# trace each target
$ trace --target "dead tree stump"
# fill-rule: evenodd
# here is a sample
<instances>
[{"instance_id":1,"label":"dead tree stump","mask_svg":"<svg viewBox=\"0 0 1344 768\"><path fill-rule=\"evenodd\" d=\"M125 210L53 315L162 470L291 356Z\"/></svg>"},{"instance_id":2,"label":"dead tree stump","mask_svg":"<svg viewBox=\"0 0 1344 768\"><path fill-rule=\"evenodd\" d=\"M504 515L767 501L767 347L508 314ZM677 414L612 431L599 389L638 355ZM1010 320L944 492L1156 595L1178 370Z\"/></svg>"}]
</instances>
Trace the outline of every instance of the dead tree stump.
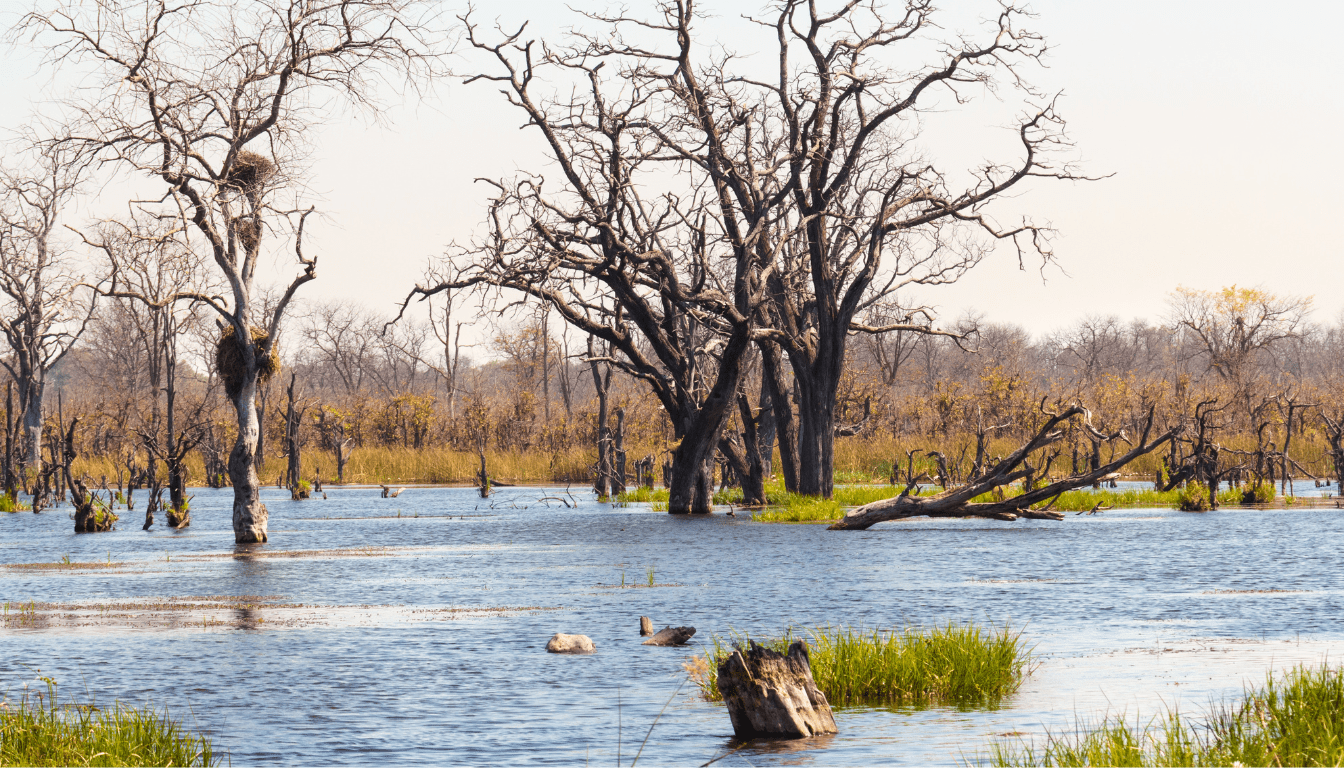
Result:
<instances>
[{"instance_id":1,"label":"dead tree stump","mask_svg":"<svg viewBox=\"0 0 1344 768\"><path fill-rule=\"evenodd\" d=\"M166 515L169 527L176 529L180 529L188 527L191 522L189 508L185 503L181 509L174 509L170 507L166 510Z\"/></svg>"},{"instance_id":2,"label":"dead tree stump","mask_svg":"<svg viewBox=\"0 0 1344 768\"><path fill-rule=\"evenodd\" d=\"M654 634L641 644L652 646L684 646L696 632L695 627L672 627L668 626Z\"/></svg>"},{"instance_id":3,"label":"dead tree stump","mask_svg":"<svg viewBox=\"0 0 1344 768\"><path fill-rule=\"evenodd\" d=\"M807 645L800 640L793 642L786 656L750 641L746 654L737 649L718 665L718 684L738 739L765 736L804 738L818 734L838 732L832 712L824 694L816 686L811 673Z\"/></svg>"},{"instance_id":4,"label":"dead tree stump","mask_svg":"<svg viewBox=\"0 0 1344 768\"><path fill-rule=\"evenodd\" d=\"M652 622L647 616L640 616L640 636L649 636L653 634Z\"/></svg>"}]
</instances>

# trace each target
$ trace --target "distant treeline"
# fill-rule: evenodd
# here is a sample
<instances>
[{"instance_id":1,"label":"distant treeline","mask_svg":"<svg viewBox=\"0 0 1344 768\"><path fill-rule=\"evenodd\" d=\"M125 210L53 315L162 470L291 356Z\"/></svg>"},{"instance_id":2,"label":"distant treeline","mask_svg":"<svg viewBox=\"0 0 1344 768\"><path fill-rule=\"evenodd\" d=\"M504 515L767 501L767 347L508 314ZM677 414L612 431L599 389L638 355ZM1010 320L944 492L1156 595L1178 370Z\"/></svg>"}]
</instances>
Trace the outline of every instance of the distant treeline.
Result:
<instances>
[{"instance_id":1,"label":"distant treeline","mask_svg":"<svg viewBox=\"0 0 1344 768\"><path fill-rule=\"evenodd\" d=\"M1091 410L1093 433L1077 429L1054 444L1053 472L1070 472L1110 458L1141 431L1150 409L1160 427L1185 423L1187 433L1169 450L1142 458L1127 470L1168 482L1215 452L1215 472L1225 481L1335 476L1344 406L1344 327L1310 323L1308 301L1235 288L1211 292L1177 290L1164 323L1093 316L1036 338L1018 326L964 316L956 325L961 338L902 331L857 336L851 348L837 406L836 481L902 480L914 472L954 482L968 474L980 441L991 455L1008 453L1035 430L1054 406L1079 402ZM458 345L460 319L444 312L430 321L393 324L356 306L331 304L309 308L278 343L285 366L259 390L264 429L257 456L263 481L272 482L283 469L289 384L293 382L304 473L335 481L339 447L347 482L472 482L475 456L483 446L497 480L588 483L596 462L598 403L588 352L541 313L498 325L485 348ZM53 378L64 420L80 415L79 452L90 475L115 477L131 461L144 465L143 435L153 427L151 346L137 328L137 306L109 301ZM187 353L178 368L178 424L200 424L201 442L188 461L190 483L219 482L235 422L211 366ZM607 395L614 429L617 409L629 483L634 461L651 455L657 479L674 443L673 430L659 404L638 381L616 374ZM759 360L749 370L743 387L756 405L761 388ZM764 429L771 446L771 471L779 473L778 437ZM201 323L198 348L212 351L211 326ZM725 439L740 439L741 416L731 418ZM717 481L733 480L731 463L721 463ZM48 428L56 429L55 409L48 409Z\"/></svg>"}]
</instances>

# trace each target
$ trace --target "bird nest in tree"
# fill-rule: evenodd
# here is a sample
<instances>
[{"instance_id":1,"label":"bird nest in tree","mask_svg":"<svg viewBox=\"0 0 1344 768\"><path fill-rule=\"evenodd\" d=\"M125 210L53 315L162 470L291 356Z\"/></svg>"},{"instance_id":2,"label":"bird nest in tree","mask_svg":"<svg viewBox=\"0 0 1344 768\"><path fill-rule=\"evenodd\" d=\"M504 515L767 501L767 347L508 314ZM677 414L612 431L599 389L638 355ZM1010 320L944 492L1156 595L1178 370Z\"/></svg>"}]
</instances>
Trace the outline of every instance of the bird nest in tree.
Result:
<instances>
[{"instance_id":1,"label":"bird nest in tree","mask_svg":"<svg viewBox=\"0 0 1344 768\"><path fill-rule=\"evenodd\" d=\"M240 243L246 252L251 252L256 248L258 241L258 233L259 229L256 223L252 218L240 218L234 219L234 230Z\"/></svg>"},{"instance_id":2,"label":"bird nest in tree","mask_svg":"<svg viewBox=\"0 0 1344 768\"><path fill-rule=\"evenodd\" d=\"M276 174L276 166L270 159L257 153L244 150L239 152L229 173L227 179L229 184L245 192L253 192Z\"/></svg>"},{"instance_id":3,"label":"bird nest in tree","mask_svg":"<svg viewBox=\"0 0 1344 768\"><path fill-rule=\"evenodd\" d=\"M216 356L216 365L225 386L226 393L232 398L240 393L247 374L244 350L236 338L234 326L226 326L217 345ZM255 346L258 368L257 381L262 384L279 372L281 367L280 360L269 336L263 329L253 327L249 331Z\"/></svg>"}]
</instances>

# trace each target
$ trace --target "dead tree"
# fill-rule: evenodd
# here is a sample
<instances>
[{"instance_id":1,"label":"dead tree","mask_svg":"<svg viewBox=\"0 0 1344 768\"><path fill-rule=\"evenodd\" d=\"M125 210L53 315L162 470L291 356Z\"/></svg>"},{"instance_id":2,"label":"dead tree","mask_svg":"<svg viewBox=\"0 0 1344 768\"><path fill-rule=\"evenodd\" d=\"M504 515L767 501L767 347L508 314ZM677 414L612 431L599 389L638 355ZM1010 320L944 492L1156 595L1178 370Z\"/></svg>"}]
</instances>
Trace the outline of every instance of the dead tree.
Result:
<instances>
[{"instance_id":1,"label":"dead tree","mask_svg":"<svg viewBox=\"0 0 1344 768\"><path fill-rule=\"evenodd\" d=\"M1295 433L1294 426L1297 421L1303 419L1305 410L1314 407L1318 407L1319 403L1312 403L1306 404L1297 402L1295 397L1285 399L1285 435L1281 458L1283 496L1293 496L1292 483L1292 466L1301 466L1291 460L1290 447Z\"/></svg>"},{"instance_id":2,"label":"dead tree","mask_svg":"<svg viewBox=\"0 0 1344 768\"><path fill-rule=\"evenodd\" d=\"M594 489L599 499L605 499L616 495L612 457L612 438L608 420L608 400L613 370L612 365L601 363L599 356L594 347L593 338L588 336L588 360L593 381L597 404L595 439L597 447L597 462L594 469ZM609 349L605 356L610 356Z\"/></svg>"},{"instance_id":3,"label":"dead tree","mask_svg":"<svg viewBox=\"0 0 1344 768\"><path fill-rule=\"evenodd\" d=\"M318 413L318 428L327 449L333 451L337 465L337 484L344 484L344 471L349 460L353 441L348 435L348 427L342 414L329 407L322 407Z\"/></svg>"},{"instance_id":4,"label":"dead tree","mask_svg":"<svg viewBox=\"0 0 1344 768\"><path fill-rule=\"evenodd\" d=\"M296 401L296 391L297 374L291 373L291 381L287 389L287 409L285 413L285 446L287 461L285 480L286 486L291 492L292 499L297 500L309 498L310 490L305 488L302 476L302 460L301 456L302 442L300 433L303 417L308 408Z\"/></svg>"},{"instance_id":5,"label":"dead tree","mask_svg":"<svg viewBox=\"0 0 1344 768\"><path fill-rule=\"evenodd\" d=\"M990 466L982 476L960 487L950 489L933 496L911 496L920 477L912 478L899 496L850 510L841 520L829 527L833 530L863 530L881 522L918 516L941 517L979 517L1010 521L1020 518L1062 520L1064 514L1049 509L1049 502L1065 492L1089 485L1099 478L1116 471L1138 458L1160 448L1181 433L1181 427L1176 427L1150 440L1153 422L1153 410L1149 411L1141 436L1129 451L1105 465L1027 490L1021 495L995 502L977 503L970 501L976 497L1037 474L1038 468L1030 463L1032 455L1065 438L1065 427L1070 420L1077 418L1085 425L1090 425L1090 414L1083 406L1076 405L1060 413L1046 413L1048 418L1035 436L1011 454ZM1037 504L1047 504L1043 509L1032 509Z\"/></svg>"},{"instance_id":6,"label":"dead tree","mask_svg":"<svg viewBox=\"0 0 1344 768\"><path fill-rule=\"evenodd\" d=\"M436 72L441 48L419 14L430 10L414 3L348 0L333 4L270 0L227 9L196 1L183 7L156 0L147 4L90 6L52 1L25 16L17 29L47 46L56 64L79 62L94 98L69 104L78 126L67 142L94 156L162 183L161 203L138 203L150 216L178 216L192 231L196 251L209 259L228 286L229 300L199 291L175 292L172 300L204 303L215 311L223 325L215 361L237 419L237 437L227 465L234 492L233 527L238 544L267 541L267 517L254 464L259 428L255 399L258 386L278 368L275 346L291 301L302 285L316 278L316 258L303 252L303 225L311 208L280 209L275 204L297 166L288 152L315 121L323 102L368 104L381 74L417 83ZM298 271L272 307L262 308L255 277L269 234L291 230Z\"/></svg>"},{"instance_id":7,"label":"dead tree","mask_svg":"<svg viewBox=\"0 0 1344 768\"><path fill-rule=\"evenodd\" d=\"M650 387L670 419L677 442L672 458L669 513L705 513L711 510L713 459L722 428L730 416L763 293L759 272L782 241L771 228L785 197L766 159L754 175L724 166L735 145L752 140L751 111L729 118L709 109L727 83L701 80L698 63L666 68L665 62L698 58L689 38L666 26L656 30L665 51L643 53L618 45L619 35L571 36L572 47L548 46L544 58L533 55L539 47L519 32L488 42L470 16L463 18L469 44L491 61L492 70L470 78L501 87L529 129L535 128L560 173L492 182L499 192L488 209L488 235L455 257L464 264L451 280L416 287L405 301L463 288L505 289L546 304L575 329L611 346L605 362ZM658 185L677 178L678 191L644 197L644 178ZM553 86L568 94L557 103L546 89ZM583 82L582 90L570 91L571 76ZM601 19L614 32L625 22ZM689 24L691 12L685 5L681 23ZM580 112L592 119L571 119Z\"/></svg>"},{"instance_id":8,"label":"dead tree","mask_svg":"<svg viewBox=\"0 0 1344 768\"><path fill-rule=\"evenodd\" d=\"M42 431L44 399L48 374L65 357L87 327L97 303L97 291L90 291L57 237L60 215L77 192L88 159L69 146L49 145L38 151L30 168L0 170L0 332L11 350L0 361L17 388L19 418L23 437L19 460L27 470L36 473L42 471Z\"/></svg>"},{"instance_id":9,"label":"dead tree","mask_svg":"<svg viewBox=\"0 0 1344 768\"><path fill-rule=\"evenodd\" d=\"M1026 222L1000 227L988 216L987 207L1024 182L1037 178L1073 179L1082 178L1051 154L1066 143L1063 120L1048 99L1040 99L1021 77L1047 47L1039 35L1021 26L1029 16L1013 3L1004 3L983 34L941 40L934 6L925 0L910 0L887 13L881 5L852 3L824 13L818 4L790 0L778 3L760 25L776 39L769 43L778 59L778 74L765 82L747 75L732 81L758 83L749 95L733 94L718 101L725 115L744 110L743 102L776 119L743 157L767 151L788 170L789 220L798 230L771 265L768 281L775 325L758 333L778 343L787 354L798 388L800 493L830 497L833 484L837 397L851 334L904 332L963 338L963 334L936 330L926 309L911 306L878 326L862 322L869 310L909 285L952 283L979 262L986 242L1012 241L1022 261L1029 253L1050 262L1049 230ZM959 105L973 98L961 85L970 82L1004 87L1000 95L1014 94L1025 110L1016 123L1014 157L962 173L916 153L923 112L950 91ZM922 46L938 51L926 67L903 72L890 62L903 55L921 56ZM674 27L689 39L689 14ZM972 179L963 187L952 185L956 175Z\"/></svg>"},{"instance_id":10,"label":"dead tree","mask_svg":"<svg viewBox=\"0 0 1344 768\"><path fill-rule=\"evenodd\" d=\"M71 493L71 500L75 509L74 520L74 529L76 533L100 532L111 530L118 517L111 511L111 503L101 503L93 492L89 490L83 480L75 478L71 472L71 467L77 455L74 446L74 435L80 419L76 417L71 422L64 436L62 446L62 456L59 466Z\"/></svg>"},{"instance_id":11,"label":"dead tree","mask_svg":"<svg viewBox=\"0 0 1344 768\"><path fill-rule=\"evenodd\" d=\"M1330 446L1330 454L1335 473L1336 490L1340 495L1344 495L1344 416L1338 414L1333 418L1322 411L1321 417L1326 429L1326 433Z\"/></svg>"}]
</instances>

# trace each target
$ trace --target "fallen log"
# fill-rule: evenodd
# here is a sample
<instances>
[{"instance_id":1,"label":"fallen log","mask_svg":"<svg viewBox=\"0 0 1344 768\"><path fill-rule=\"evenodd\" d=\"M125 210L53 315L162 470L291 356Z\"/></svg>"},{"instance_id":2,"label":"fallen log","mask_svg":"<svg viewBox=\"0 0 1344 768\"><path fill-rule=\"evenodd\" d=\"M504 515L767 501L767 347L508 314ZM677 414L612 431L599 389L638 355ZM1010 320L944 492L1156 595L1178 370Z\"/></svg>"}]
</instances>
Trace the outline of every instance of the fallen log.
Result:
<instances>
[{"instance_id":1,"label":"fallen log","mask_svg":"<svg viewBox=\"0 0 1344 768\"><path fill-rule=\"evenodd\" d=\"M1048 509L1030 509L1034 505L1052 501L1065 492L1086 487L1119 470L1134 460L1155 450L1179 435L1182 427L1175 427L1149 442L1154 413L1151 408L1140 439L1131 450L1107 464L1086 472L1078 473L1011 498L985 503L975 503L972 499L1014 482L1048 473L1050 457L1041 473L1027 461L1030 455L1062 439L1066 432L1059 426L1074 417L1082 417L1083 426L1094 433L1090 423L1090 412L1078 404L1060 414L1045 412L1050 418L1031 440L970 483L932 496L911 496L920 478L913 478L899 496L871 503L848 511L843 518L830 526L830 530L864 530L880 522L921 516L936 517L976 517L1012 521L1022 518L1033 519L1063 520L1063 513ZM1107 437L1128 441L1121 432Z\"/></svg>"},{"instance_id":2,"label":"fallen log","mask_svg":"<svg viewBox=\"0 0 1344 768\"><path fill-rule=\"evenodd\" d=\"M697 633L694 627L674 627L667 626L650 637L641 644L651 646L683 646Z\"/></svg>"},{"instance_id":3,"label":"fallen log","mask_svg":"<svg viewBox=\"0 0 1344 768\"><path fill-rule=\"evenodd\" d=\"M751 640L745 655L739 647L718 666L718 686L728 710L737 738L764 736L804 738L817 734L837 732L833 714L824 694L816 686L811 673L807 645L801 640L793 642L784 656Z\"/></svg>"}]
</instances>

